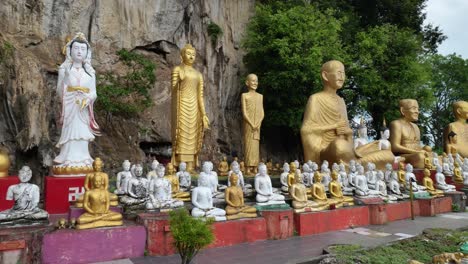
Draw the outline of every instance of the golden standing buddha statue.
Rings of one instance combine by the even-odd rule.
[[[256,208],[249,206],[244,205],[244,195],[241,187],[237,184],[239,177],[234,171],[229,178],[230,186],[226,188],[225,193],[225,200],[227,204],[226,209],[225,207],[226,215],[227,219],[230,220],[242,218],[252,218],[257,217]]]
[[[100,173],[91,179],[91,189],[87,190],[84,195],[84,200],[83,207],[85,211],[78,219],[77,222],[76,229],[85,229],[109,226],[118,226],[123,225],[122,216],[121,214],[109,210],[110,206],[110,194],[105,187],[105,178]]]
[[[430,177],[431,174],[429,169],[425,168],[424,171],[423,186],[426,187],[426,191],[430,193],[432,197],[442,197],[444,192],[442,190],[438,190],[434,188],[433,180]]]
[[[335,170],[333,170],[331,176],[332,180],[329,184],[329,190],[331,197],[331,203],[335,203],[336,208],[346,205],[349,206],[354,205],[354,201],[353,197],[348,196],[344,196],[342,191],[341,184],[337,179],[338,179],[338,172]]]
[[[246,170],[245,175],[253,175],[255,170],[259,163],[260,129],[264,117],[263,100],[263,95],[256,92],[258,85],[258,77],[254,74],[250,74],[247,76],[246,85],[250,91],[242,94],[241,101],[243,117],[243,127],[244,149],[244,154]]]
[[[431,147],[427,146],[422,147],[420,144],[420,131],[418,127],[414,122],[418,121],[419,113],[419,109],[418,102],[413,99],[403,99],[399,101],[400,107],[400,112],[402,116],[400,119],[392,121],[390,125],[390,129],[391,133],[390,137],[391,147],[394,154],[404,157],[406,162],[411,163],[414,167],[420,169],[424,168],[424,159],[427,152],[432,152]]]
[[[453,104],[453,111],[455,118],[455,122],[450,123],[446,128],[444,132],[445,151],[448,153],[458,152],[462,157],[468,157],[468,126],[467,122],[468,116],[468,101],[458,101]],[[450,142],[449,137],[450,132],[453,132],[455,135],[455,142]],[[451,151],[453,147],[456,151]]]
[[[335,93],[342,88],[345,80],[345,71],[344,66],[340,61],[333,60],[322,64],[321,73],[322,82],[324,86],[323,91],[313,94],[309,99],[305,110],[304,117],[301,129],[301,138],[304,151],[304,159],[320,163],[324,160],[334,163],[342,159],[345,163],[355,159],[362,163],[373,162],[379,168],[383,168],[386,163],[393,163],[394,159],[393,153],[389,150],[378,150],[379,144],[371,143],[370,147],[362,146],[359,150],[355,150],[352,136],[353,132],[349,125],[346,106],[344,100]]]
[[[89,190],[90,190],[91,186],[94,181],[93,180],[96,176],[100,176],[103,180],[103,188],[108,191],[108,187],[109,181],[108,174],[102,172],[103,163],[101,159],[98,157],[93,161],[93,166],[94,172],[86,174],[86,177],[84,182],[84,186],[85,192]],[[118,204],[118,198],[116,194],[110,193],[109,192],[110,206],[117,206]],[[80,208],[83,207],[84,197],[84,195],[83,195],[79,197],[75,203],[75,206]]]
[[[203,75],[192,67],[195,60],[196,52],[194,48],[188,43],[181,51],[182,64],[175,67],[172,71],[171,88],[172,86],[172,142],[173,146],[171,163],[178,167],[180,162],[186,162],[188,172],[193,172],[194,168],[199,166],[198,161],[198,154],[202,146],[204,129],[209,129],[209,120],[206,114],[203,97]]]
[[[166,170],[167,174],[164,178],[168,180],[171,183],[172,197],[173,198],[184,201],[190,201],[190,193],[188,192],[184,192],[180,190],[180,186],[178,176],[176,175],[176,171],[172,163],[168,163],[166,167]]]
[[[224,156],[222,160],[219,164],[218,167],[219,176],[227,176],[229,171],[229,164],[228,164],[226,156]]]

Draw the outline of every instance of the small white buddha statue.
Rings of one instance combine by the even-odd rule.
[[[339,170],[338,172],[339,176],[338,178],[342,187],[342,191],[345,196],[352,196],[354,192],[355,188],[349,182],[348,176],[346,172],[346,169],[344,163],[340,163],[338,166]]]
[[[143,168],[141,164],[137,164],[132,166],[131,173],[132,171],[132,178],[128,182],[127,191],[126,195],[120,196],[120,203],[128,207],[133,207],[131,208],[137,209],[144,208],[147,200],[148,200],[148,188],[149,182],[147,178],[143,177]]]
[[[302,167],[302,182],[306,187],[310,187],[313,182],[313,174],[311,174],[311,170],[308,164],[306,162]]]
[[[185,162],[181,162],[180,164],[179,162],[179,170],[176,174],[179,180],[180,190],[184,192],[186,192],[190,191],[191,185],[191,177],[190,173],[186,170],[187,168],[187,166]]]
[[[391,148],[391,144],[389,140],[390,135],[390,131],[388,127],[386,127],[385,120],[384,118],[384,124],[380,132],[381,137],[379,141],[379,145],[378,146],[379,150],[390,150]]]
[[[198,183],[199,185],[201,177],[202,178],[206,178],[208,182],[210,188],[212,192],[212,197],[216,199],[220,199],[220,200],[224,199],[224,192],[222,192],[218,191],[218,187],[219,187],[217,174],[213,169],[213,163],[209,161],[205,161],[202,166],[202,171],[199,176]]]
[[[441,190],[445,192],[452,192],[456,191],[456,187],[453,185],[451,185],[447,184],[445,180],[445,176],[442,172],[442,168],[439,164],[437,167],[436,165],[436,172],[435,176],[436,182],[436,188]]]
[[[397,171],[393,171],[391,175],[391,179],[388,185],[389,195],[396,197],[398,199],[404,199],[409,198],[409,196],[401,193],[400,186],[398,179],[398,175]]]
[[[377,171],[377,176],[376,189],[379,193],[379,196],[384,200],[389,201],[393,201],[397,200],[397,197],[389,195],[388,196],[387,189],[387,185],[384,178],[385,177],[383,172],[380,170]]]
[[[357,167],[357,174],[355,178],[355,185],[356,187],[355,192],[358,197],[374,197],[379,195],[379,191],[369,189],[367,183],[367,178],[364,174],[364,167],[360,165],[358,166]]]
[[[349,163],[349,169],[348,178],[348,182],[351,187],[355,187],[355,178],[357,174],[357,171],[356,164],[355,160],[351,160]]]
[[[417,181],[415,176],[413,172],[413,166],[409,163],[407,163],[405,168],[406,172],[405,173],[405,177],[407,189],[408,192],[410,187],[410,184],[412,184],[414,193],[426,191],[424,190],[427,189],[423,186],[417,184]]]
[[[150,181],[153,179],[151,178],[156,178],[157,176],[156,168],[157,170],[159,163],[156,159],[154,159],[151,164],[151,171],[148,172],[146,178],[147,176],[148,181]]]
[[[391,181],[392,176],[393,168],[392,164],[388,163],[385,165],[384,180],[387,184]]]
[[[237,182],[237,186],[240,186],[245,196],[251,196],[253,193],[253,187],[251,184],[245,183],[242,171],[240,170],[240,166],[238,162],[234,160],[231,164],[231,169],[228,173],[228,186],[231,186],[231,182],[230,179],[232,174],[236,174],[238,179]]]
[[[132,179],[132,175],[130,171],[131,165],[132,164],[128,161],[130,160],[125,160],[122,165],[123,171],[119,172],[117,175],[116,185],[116,189],[113,194],[122,195],[123,195],[127,193],[128,186],[128,182]]]
[[[328,191],[329,184],[331,180],[331,172],[329,168],[329,164],[327,160],[324,160],[321,166],[321,169],[322,183],[324,186],[326,191]]]
[[[198,180],[198,186],[192,190],[191,200],[194,207],[191,212],[193,217],[199,217],[214,218],[215,221],[226,221],[226,211],[222,209],[214,207],[213,205],[212,190],[210,186],[209,179],[208,177],[200,177]]]
[[[270,177],[267,173],[267,169],[265,164],[260,163],[258,167],[258,173],[255,177],[255,189],[257,193],[256,198],[257,204],[260,205],[281,204],[285,204],[285,197],[282,195],[273,193],[272,185]]]
[[[286,161],[283,166],[283,173],[281,173],[280,177],[280,181],[282,186],[281,187],[281,191],[287,193],[289,188],[288,185],[288,175],[290,171],[290,168],[288,163]]]
[[[156,178],[152,178],[149,184],[148,193],[149,191],[149,198],[146,203],[146,209],[150,210],[161,209],[182,207],[184,205],[183,201],[172,198],[172,189],[171,184],[168,180],[164,178],[165,174],[165,167],[160,164],[156,169],[156,174],[157,172]]]
[[[356,149],[369,143],[367,137],[368,137],[367,132],[367,127],[363,118],[364,117],[361,117],[360,122],[360,124],[358,128],[358,139],[357,137],[354,141],[354,148]]]
[[[368,187],[373,190],[376,190],[376,186],[377,178],[375,168],[375,164],[369,162],[367,165],[367,170],[366,174]]]

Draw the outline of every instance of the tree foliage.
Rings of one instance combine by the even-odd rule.
[[[188,264],[197,255],[200,250],[211,243],[214,239],[214,235],[211,228],[213,222],[211,219],[205,220],[199,218],[195,218],[189,215],[185,208],[170,211],[170,227],[172,235],[174,239],[174,244],[182,259],[182,264]]]
[[[125,66],[125,74],[121,75],[114,72],[110,71],[98,76],[97,95],[98,93],[97,109],[112,114],[122,115],[126,116],[133,115],[140,112],[151,105],[152,101],[148,92],[153,86],[156,80],[155,71],[156,66],[153,62],[142,55],[134,51],[129,51],[123,48],[117,52],[119,59]]]

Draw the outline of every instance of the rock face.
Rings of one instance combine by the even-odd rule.
[[[97,120],[102,128],[103,136],[98,138],[91,146],[91,152],[94,157],[101,156],[110,168],[120,167],[122,159],[143,161],[150,152],[166,157],[171,144],[170,125],[170,69],[180,63],[179,49],[189,42],[197,49],[197,58],[194,67],[203,73],[205,81],[205,103],[212,128],[205,133],[204,146],[201,155],[202,159],[218,159],[222,154],[242,154],[241,129],[240,94],[244,90],[241,79],[245,72],[242,65],[242,52],[240,44],[247,23],[254,11],[254,0],[131,0],[117,0],[113,1],[93,0],[72,1],[68,0],[6,0],[0,2],[0,16],[5,18],[0,25],[0,142],[8,148],[14,161],[31,165],[42,169],[42,175],[48,174],[47,170],[58,151],[54,146],[58,139],[60,131],[56,124],[60,113],[59,101],[56,95],[57,69],[64,59],[61,51],[67,37],[79,31],[84,32],[93,47],[93,65],[98,74],[107,71],[119,71],[116,51],[122,48],[139,51],[157,64],[156,74],[157,80],[151,92],[154,105],[133,119],[98,115]],[[209,23],[216,23],[224,33],[214,41],[207,31]],[[40,177],[35,176],[35,182],[40,184]]]

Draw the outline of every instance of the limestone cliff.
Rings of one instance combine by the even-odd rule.
[[[203,73],[205,81],[205,103],[212,127],[206,134],[201,157],[218,159],[222,153],[241,153],[241,132],[240,95],[242,91],[241,74],[245,74],[242,64],[242,52],[240,44],[246,25],[254,10],[254,0],[131,0],[5,0],[0,2],[0,17],[4,17],[0,26],[0,142],[9,149],[17,167],[26,162],[41,170],[41,175],[47,174],[53,158],[59,152],[54,147],[60,133],[56,125],[59,113],[59,101],[56,97],[57,66],[64,61],[61,53],[66,37],[80,31],[86,34],[93,47],[93,65],[97,72],[118,71],[116,51],[122,48],[139,51],[157,64],[156,76],[157,80],[151,92],[155,104],[137,117],[129,119],[101,116],[97,117],[103,133],[91,146],[92,156],[102,156],[108,167],[118,168],[122,159],[143,160],[150,151],[163,156],[170,144],[170,69],[180,63],[179,48],[190,42],[197,50],[196,68]],[[207,29],[209,23],[216,23],[224,33],[213,43]],[[35,176],[35,182],[40,183],[42,178]]]

